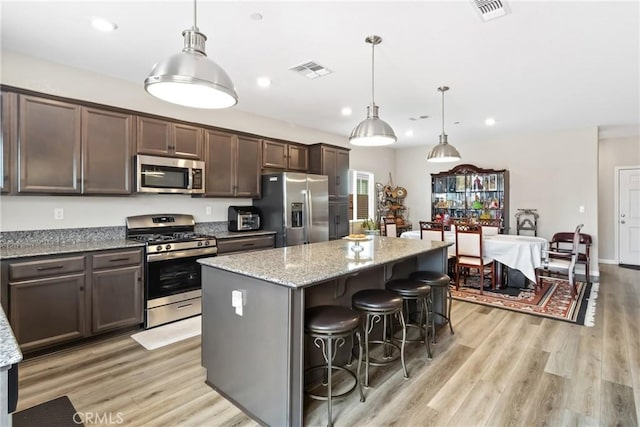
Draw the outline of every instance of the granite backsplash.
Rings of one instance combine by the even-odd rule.
[[[41,245],[75,244],[79,243],[110,240],[126,239],[126,226],[114,226],[112,227],[100,227],[82,228],[16,231],[0,232],[0,246],[9,248],[14,247]],[[195,232],[202,234],[215,234],[216,232],[227,231],[227,221],[220,221],[218,222],[210,222],[196,223]]]

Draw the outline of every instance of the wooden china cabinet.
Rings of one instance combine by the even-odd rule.
[[[463,220],[483,220],[498,219],[502,221],[501,231],[508,234],[509,226],[509,175],[507,170],[485,169],[469,164],[461,164],[447,171],[431,174],[431,211],[432,220],[456,221]]]

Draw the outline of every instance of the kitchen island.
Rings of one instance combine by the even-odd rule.
[[[230,256],[199,259],[202,266],[202,364],[207,369],[206,383],[260,423],[275,426],[299,426],[303,424],[303,371],[305,366],[317,362],[317,351],[311,352],[312,346],[304,342],[304,310],[308,307],[325,304],[351,305],[351,296],[359,290],[369,288],[383,288],[386,281],[396,278],[405,278],[415,270],[446,271],[448,243],[374,236],[370,240],[359,242],[340,240],[287,247]],[[446,304],[443,295],[435,295],[436,306]]]

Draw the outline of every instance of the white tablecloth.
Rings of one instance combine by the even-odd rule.
[[[536,281],[535,269],[541,267],[542,263],[542,255],[548,244],[547,240],[539,237],[499,234],[500,235],[483,236],[483,251],[484,255],[512,268],[519,270],[529,279],[534,282]],[[416,231],[408,231],[401,234],[400,238],[420,239],[420,230]],[[455,243],[455,233],[445,232],[445,241]],[[448,249],[455,255],[455,245]]]

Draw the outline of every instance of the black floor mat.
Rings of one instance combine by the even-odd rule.
[[[13,427],[71,427],[84,426],[80,414],[77,414],[76,410],[67,396],[63,396],[12,414]]]

